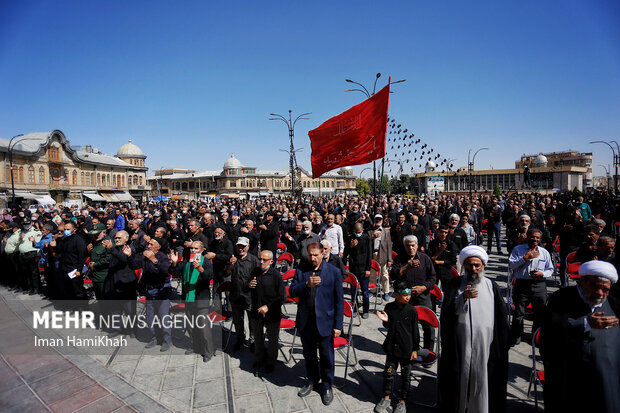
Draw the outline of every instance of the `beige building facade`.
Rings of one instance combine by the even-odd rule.
[[[146,157],[139,148],[130,141],[121,147],[115,156],[106,155],[89,145],[73,148],[62,131],[55,130],[50,132],[39,132],[31,133],[15,138],[9,147],[10,140],[0,138],[0,202],[10,204],[13,194],[12,181],[14,185],[16,202],[26,205],[31,204],[77,204],[103,202],[129,202],[144,199],[148,192],[145,161]],[[11,154],[13,165],[11,178]]]
[[[291,180],[290,169],[278,170],[259,170],[254,167],[245,165],[232,154],[220,170],[198,172],[194,170],[172,168],[155,171],[155,175],[148,178],[152,191],[152,198],[160,195],[177,199],[196,200],[216,196],[250,199],[254,198],[272,196],[286,196],[291,194]],[[298,166],[296,173],[296,180],[301,183],[302,194],[312,196],[326,196],[338,194],[356,194],[356,183],[352,168],[348,167],[342,168],[338,171],[326,173],[319,178],[313,179],[308,171]]]

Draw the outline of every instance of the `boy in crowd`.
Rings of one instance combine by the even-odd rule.
[[[390,396],[396,371],[400,363],[402,384],[399,402],[393,413],[406,413],[405,401],[410,387],[411,378],[410,377],[412,361],[416,358],[419,345],[418,316],[415,308],[409,303],[411,296],[411,287],[407,280],[401,280],[396,284],[394,294],[395,300],[386,305],[384,311],[377,311],[377,315],[387,329],[387,335],[382,347],[387,354],[384,370],[384,382],[383,386],[384,398],[375,406],[374,413],[386,413],[390,404]]]

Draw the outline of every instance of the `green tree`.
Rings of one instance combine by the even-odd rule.
[[[363,195],[367,195],[371,193],[372,191],[371,187],[368,180],[364,179],[356,179],[356,189],[359,194]]]
[[[498,198],[499,198],[500,194],[501,196],[501,191],[498,184],[495,184],[494,189],[494,196]]]

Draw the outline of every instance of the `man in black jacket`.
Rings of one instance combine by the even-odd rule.
[[[345,267],[341,257],[337,254],[332,253],[332,248],[331,243],[327,240],[323,240],[319,243],[323,246],[323,254],[325,262],[326,262],[338,268],[341,272],[344,281],[347,276],[347,271]]]
[[[457,254],[457,248],[453,241],[448,239],[449,228],[445,225],[441,225],[438,230],[436,238],[429,243],[428,253],[433,262],[436,274],[441,282],[441,287],[445,288],[452,278],[452,267],[456,266]]]
[[[146,250],[142,254],[134,255],[130,248],[124,248],[122,251],[130,257],[130,266],[134,269],[142,269],[142,275],[140,281],[140,287],[145,290],[146,304],[146,318],[152,338],[145,348],[151,348],[157,345],[157,332],[154,324],[155,314],[157,315],[159,324],[161,328],[162,343],[160,351],[167,351],[171,346],[171,325],[165,321],[169,317],[170,307],[170,299],[171,291],[170,278],[168,273],[171,263],[167,255],[160,251],[162,245],[165,241],[160,238],[153,238],[148,242]]]
[[[285,298],[285,287],[280,273],[272,267],[273,255],[270,250],[263,250],[260,254],[260,267],[255,269],[252,273],[252,278],[248,285],[251,296],[250,321],[255,340],[255,349],[256,361],[253,367],[257,370],[264,366],[266,373],[274,370],[277,357],[282,303]],[[265,331],[270,346],[265,350],[265,335]]]
[[[405,253],[397,256],[392,267],[391,276],[395,281],[402,279],[406,279],[412,286],[412,296],[410,301],[414,306],[421,305],[426,307],[432,309],[430,293],[436,282],[436,273],[431,259],[425,254],[418,251],[418,242],[416,237],[412,235],[407,235],[403,241]],[[424,334],[424,348],[433,348],[435,337],[434,331],[428,323],[422,322],[422,326]]]
[[[278,222],[274,220],[275,212],[269,211],[266,215],[266,220],[259,226],[260,232],[260,247],[261,251],[267,250],[271,251],[273,256],[275,256],[278,240],[278,234],[279,226]]]
[[[137,295],[136,290],[138,280],[134,271],[129,266],[129,256],[122,252],[129,239],[127,231],[118,231],[114,236],[114,242],[105,242],[104,246],[109,250],[110,254],[108,275],[104,284],[104,293],[107,299],[116,300],[117,304],[111,310],[113,314],[125,315],[130,318],[136,317]],[[135,337],[134,329],[123,324],[120,329],[112,333],[111,336],[116,336],[120,334],[129,334],[131,337]]]
[[[348,258],[349,266],[349,271],[355,275],[361,288],[363,301],[362,318],[368,318],[369,304],[369,281],[373,250],[371,244],[370,237],[364,231],[364,226],[359,222],[354,225],[353,236],[345,248],[344,257],[345,262]]]
[[[227,238],[223,229],[218,227],[214,232],[214,240],[209,244],[208,249],[209,252],[205,254],[206,258],[212,260],[213,264],[214,278],[214,291],[221,284],[228,275],[226,272],[226,268],[233,253],[233,247],[231,241]]]
[[[250,294],[246,287],[250,283],[252,271],[261,266],[259,260],[256,256],[249,254],[249,240],[245,237],[239,237],[236,243],[236,249],[235,254],[230,259],[226,269],[227,273],[231,275],[231,288],[229,297],[232,307],[233,324],[235,328],[237,340],[233,349],[236,351],[241,349],[245,341],[245,312],[250,320],[249,308],[250,304]],[[253,342],[253,335],[250,327],[250,341]]]
[[[82,269],[85,263],[86,255],[86,244],[83,238],[76,235],[76,227],[71,221],[64,224],[64,237],[59,241],[53,241],[49,244],[54,250],[59,262],[58,275],[61,287],[64,293],[62,297],[66,299],[83,300],[87,300],[87,295],[83,285]]]

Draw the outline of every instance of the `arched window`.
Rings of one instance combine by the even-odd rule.
[[[5,171],[6,177],[6,181],[10,182],[11,180],[11,170],[10,165],[6,165],[6,173]]]
[[[134,185],[138,185],[138,176],[136,175],[134,175],[133,179],[133,183]]]
[[[80,183],[83,187],[85,184],[85,173],[82,171],[80,175]]]
[[[102,185],[101,176],[101,175],[99,172],[97,175],[97,183],[100,187]]]
[[[139,185],[143,185],[143,177],[141,176],[139,176]]]
[[[23,167],[19,167],[18,182],[24,183],[24,169]]]
[[[90,185],[95,186],[96,184],[95,177],[95,173],[93,173],[95,172],[91,173],[91,178]]]
[[[116,175],[113,175],[113,186],[116,187],[117,185],[117,179]]]
[[[59,148],[56,146],[50,146],[49,150],[48,151],[48,159],[52,161],[59,161],[60,159],[60,155]]]
[[[123,174],[121,177],[122,185],[122,187],[125,187],[125,177]]]
[[[31,164],[28,169],[28,183],[33,184],[35,184],[35,171],[33,166]]]
[[[42,165],[39,169],[39,184],[44,184],[45,182],[45,170],[43,166]]]
[[[72,173],[72,185],[77,185],[77,170],[74,170]]]

